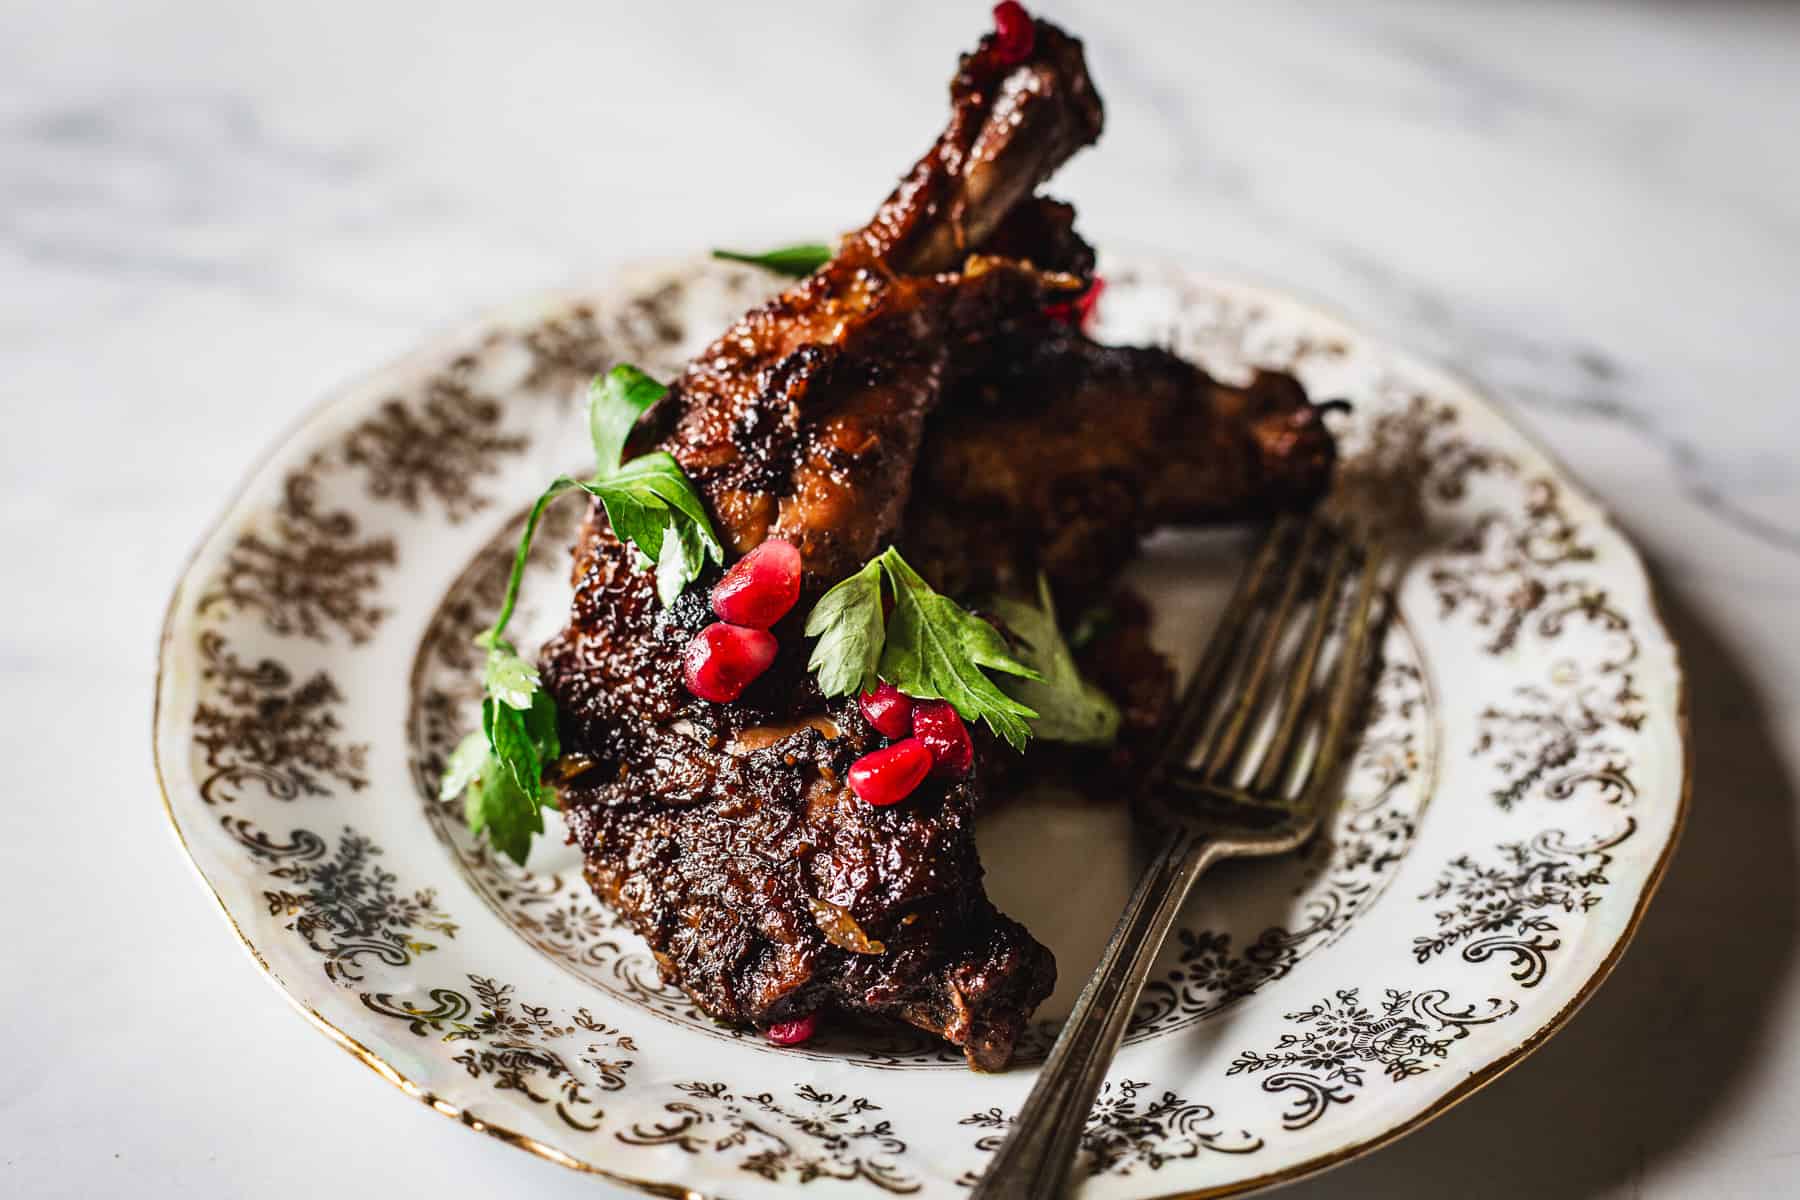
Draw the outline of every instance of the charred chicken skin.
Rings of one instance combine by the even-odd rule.
[[[958,379],[928,428],[913,480],[913,498],[904,517],[902,544],[909,559],[948,593],[970,595],[1025,591],[1040,570],[1054,582],[1063,607],[1075,612],[1104,593],[1135,553],[1138,538],[1161,526],[1221,523],[1306,507],[1318,498],[1335,462],[1334,444],[1298,381],[1282,373],[1260,372],[1247,387],[1227,386],[1164,349],[1101,346],[1065,324],[999,338],[979,365]]]
[[[773,537],[793,543],[803,562],[802,600],[773,630],[781,648],[773,664],[730,704],[702,701],[683,687],[682,649],[710,619],[704,579],[666,608],[595,504],[576,545],[571,622],[542,652],[542,674],[562,716],[562,807],[592,888],[648,942],[664,973],[718,1020],[765,1028],[831,1009],[896,1016],[962,1047],[973,1067],[998,1070],[1056,976],[1050,952],[987,900],[973,832],[988,757],[1012,752],[978,736],[975,771],[962,780],[930,779],[899,805],[872,807],[846,785],[851,763],[884,742],[851,699],[827,701],[807,671],[803,617],[821,593],[896,542],[942,591],[1008,586],[1041,568],[1070,593],[1094,594],[1130,553],[1129,538],[1103,538],[1090,513],[1130,491],[1129,527],[1238,516],[1306,503],[1321,493],[1331,470],[1331,442],[1296,384],[1276,377],[1233,391],[1163,352],[1103,349],[1045,314],[1086,287],[1093,254],[1072,231],[1072,211],[1033,192],[1063,160],[1098,137],[1103,114],[1075,39],[1039,20],[1028,57],[1008,62],[988,38],[959,64],[948,128],[863,229],[844,237],[833,261],[742,319],[695,359],[639,424],[630,450],[667,449],[691,479],[729,553],[742,555]]]

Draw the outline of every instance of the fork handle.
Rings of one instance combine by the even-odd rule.
[[[1146,979],[1194,883],[1215,857],[1216,842],[1185,830],[1170,833],[1137,884],[1094,971],[1056,1041],[1010,1131],[971,1194],[971,1200],[1037,1200],[1064,1195],[1073,1161],[1097,1094],[1120,1045]]]

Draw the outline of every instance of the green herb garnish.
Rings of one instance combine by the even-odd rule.
[[[1009,697],[984,672],[983,668],[1032,680],[1038,672],[1013,656],[998,629],[931,589],[892,547],[881,558],[895,597],[878,674],[915,699],[947,699],[965,719],[979,718],[1017,749],[1022,749],[1032,733],[1025,720],[1038,715],[1029,707]]]
[[[451,754],[440,782],[440,795],[447,800],[464,793],[466,819],[472,833],[487,832],[491,845],[523,866],[532,836],[543,831],[542,809],[557,807],[556,790],[541,781],[544,772],[560,753],[556,710],[534,667],[502,636],[513,614],[535,531],[551,501],[577,489],[600,499],[616,536],[631,546],[642,569],[655,568],[658,595],[666,606],[705,568],[707,558],[722,564],[725,555],[696,492],[672,455],[658,450],[621,464],[625,446],[638,417],[668,390],[634,366],[620,365],[594,380],[589,394],[589,430],[596,458],[597,475],[587,481],[560,476],[535,500],[516,550],[504,597],[494,624],[475,639],[486,651],[482,729],[465,737]]]
[[[882,606],[882,568],[879,556],[825,593],[808,616],[804,633],[819,639],[809,658],[808,668],[817,674],[819,685],[827,697],[855,694],[874,689],[885,634]]]
[[[1038,678],[1007,679],[1000,684],[1011,697],[1037,711],[1031,723],[1033,734],[1047,739],[1085,745],[1109,745],[1115,740],[1122,716],[1110,697],[1082,677],[1068,642],[1061,634],[1047,578],[1038,576],[1039,603],[1035,606],[1018,600],[997,597],[988,605],[1005,623],[1019,647],[1019,658],[1038,672]]]
[[[980,719],[1017,749],[1022,749],[1032,732],[1026,722],[1038,714],[1000,690],[985,670],[1036,679],[1038,672],[1013,656],[996,628],[930,588],[891,546],[856,573],[827,591],[809,615],[805,632],[819,640],[809,661],[826,696],[839,696],[869,689],[879,677],[915,699],[947,699],[967,721]],[[882,602],[884,576],[895,603],[884,630]]]
[[[543,831],[542,809],[557,807],[556,789],[542,782],[543,771],[560,753],[554,702],[541,690],[536,671],[502,638],[489,631],[477,640],[490,651],[483,679],[487,693],[482,704],[482,729],[466,736],[451,754],[440,783],[440,796],[447,800],[464,793],[465,820],[474,835],[486,831],[491,845],[523,866],[533,836]]]
[[[865,693],[882,679],[916,699],[947,699],[966,720],[981,720],[1018,750],[1033,736],[1084,745],[1106,745],[1115,740],[1121,717],[1112,700],[1082,677],[1058,625],[1048,582],[1039,576],[1038,604],[999,598],[987,604],[1017,641],[1016,654],[996,627],[931,589],[892,546],[824,594],[808,617],[805,634],[818,639],[807,664],[828,697]],[[894,601],[891,616],[883,620],[884,582]]]
[[[712,250],[712,257],[722,260],[752,264],[790,277],[805,277],[832,259],[832,248],[823,244],[797,244],[758,254],[719,249]]]

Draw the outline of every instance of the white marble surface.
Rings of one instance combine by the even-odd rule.
[[[690,5],[8,0],[0,9],[0,529],[8,571],[0,645],[11,817],[0,834],[0,1194],[299,1197],[321,1193],[607,1195],[607,1188],[473,1135],[401,1097],[298,1021],[232,945],[168,837],[148,772],[150,681],[160,610],[188,549],[251,457],[325,389],[475,308],[645,254],[826,233],[857,221],[937,126],[951,57],[987,19],[982,4]],[[1800,1188],[1800,988],[1795,969],[1797,783],[1800,772],[1800,154],[1800,7],[1779,4],[1105,5],[1043,4],[1084,35],[1110,112],[1107,137],[1059,182],[1096,241],[1156,246],[1314,295],[1488,383],[1613,505],[1652,558],[1691,668],[1698,764],[1693,823],[1661,898],[1617,976],[1564,1034],[1490,1089],[1402,1144],[1289,1193],[1295,1196],[1773,1197]]]

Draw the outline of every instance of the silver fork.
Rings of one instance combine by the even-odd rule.
[[[1379,547],[1358,548],[1316,521],[1278,520],[1248,567],[1175,711],[1139,798],[1138,813],[1161,834],[1161,846],[1146,869],[1011,1130],[971,1195],[972,1200],[1035,1200],[1062,1195],[1096,1094],[1121,1043],[1145,980],[1191,888],[1209,865],[1226,858],[1271,856],[1295,850],[1311,837],[1320,823],[1323,793],[1336,770],[1366,656],[1380,559]],[[1325,648],[1350,575],[1359,576],[1326,684],[1316,687]],[[1286,680],[1272,698],[1269,689],[1284,674]]]

